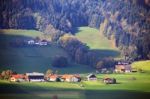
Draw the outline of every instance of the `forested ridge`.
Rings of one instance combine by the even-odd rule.
[[[150,9],[149,11],[150,5],[150,1],[148,0],[90,0],[0,0],[0,28],[28,29],[35,29],[41,31],[46,34],[50,34],[52,42],[56,42],[68,52],[77,63],[92,65],[95,65],[99,59],[97,59],[95,53],[91,51],[88,47],[73,36],[73,28],[81,26],[89,26],[95,28],[100,29],[100,32],[104,34],[108,39],[112,39],[115,43],[118,48],[120,49],[123,56],[127,56],[129,60],[150,59]]]

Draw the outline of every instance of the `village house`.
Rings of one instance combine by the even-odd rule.
[[[45,81],[44,78],[44,74],[42,73],[32,72],[34,73],[26,73],[26,80],[30,82],[41,82]]]
[[[130,73],[132,71],[131,66],[128,62],[117,62],[119,63],[115,65],[115,72],[118,73]]]
[[[51,74],[47,76],[46,75],[46,80],[49,81],[56,82],[54,81],[58,82],[56,81],[61,81],[61,79],[59,75],[55,74]]]
[[[80,76],[78,75],[70,75],[64,74],[66,75],[62,75],[61,79],[63,80],[61,81],[72,82],[80,82],[81,80]]]
[[[116,79],[114,78],[104,78],[103,81],[105,84],[116,84]]]
[[[14,74],[16,75],[12,75],[10,79],[11,82],[20,82],[25,81],[25,75],[21,74]]]
[[[96,75],[92,74],[90,74],[87,76],[87,80],[90,81],[96,81],[97,79]]]

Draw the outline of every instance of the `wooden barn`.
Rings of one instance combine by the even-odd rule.
[[[97,79],[96,75],[92,74],[90,74],[87,76],[87,80],[90,81],[96,81]]]

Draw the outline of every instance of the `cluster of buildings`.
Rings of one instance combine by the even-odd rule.
[[[81,80],[81,79],[80,75],[67,74],[61,75],[53,74],[45,75],[42,73],[32,72],[34,73],[19,74],[12,75],[10,79],[11,82],[22,82],[26,81],[31,82],[43,82],[47,81],[56,82],[80,82]],[[93,81],[97,80],[97,78],[94,74],[90,74],[87,76],[87,80]]]
[[[31,46],[47,46],[51,44],[50,41],[48,41],[44,39],[40,40],[41,39],[27,39],[25,40],[18,40],[11,42],[10,41],[10,45],[14,47],[18,47]]]
[[[66,74],[62,75],[54,74],[45,75],[42,73],[33,72],[33,73],[20,74],[16,74],[11,76],[10,81],[15,82],[21,82],[25,81],[32,82],[43,82],[47,81],[54,82],[80,82],[82,80],[80,76],[81,75],[73,74],[75,75],[71,74]],[[126,62],[117,62],[119,63],[115,65],[115,67],[114,71],[117,73],[128,73],[133,72],[133,71],[130,64]],[[103,82],[107,84],[112,84],[116,83],[116,79],[115,78],[111,78],[107,77],[103,79]],[[86,76],[86,80],[89,81],[96,81],[97,79],[96,75],[92,74],[88,74],[90,75]]]
[[[44,74],[42,73],[33,72],[33,73],[19,74],[17,74],[11,75],[10,81],[15,82],[21,82],[28,81],[31,82],[29,81],[38,82],[43,82],[44,80]]]
[[[37,45],[42,46],[46,46],[50,43],[46,40],[28,40],[27,43],[29,45]]]

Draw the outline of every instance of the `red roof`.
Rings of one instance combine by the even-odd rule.
[[[104,78],[104,80],[111,80],[111,78]]]
[[[17,74],[15,75],[10,76],[13,77],[16,79],[21,79],[26,77],[22,74]]]
[[[54,79],[58,77],[58,75],[54,74],[55,75],[50,75],[47,77],[52,78]]]
[[[71,75],[65,74],[64,76],[63,74],[61,78],[65,79],[69,79],[73,77],[80,78],[80,76],[78,75]]]

